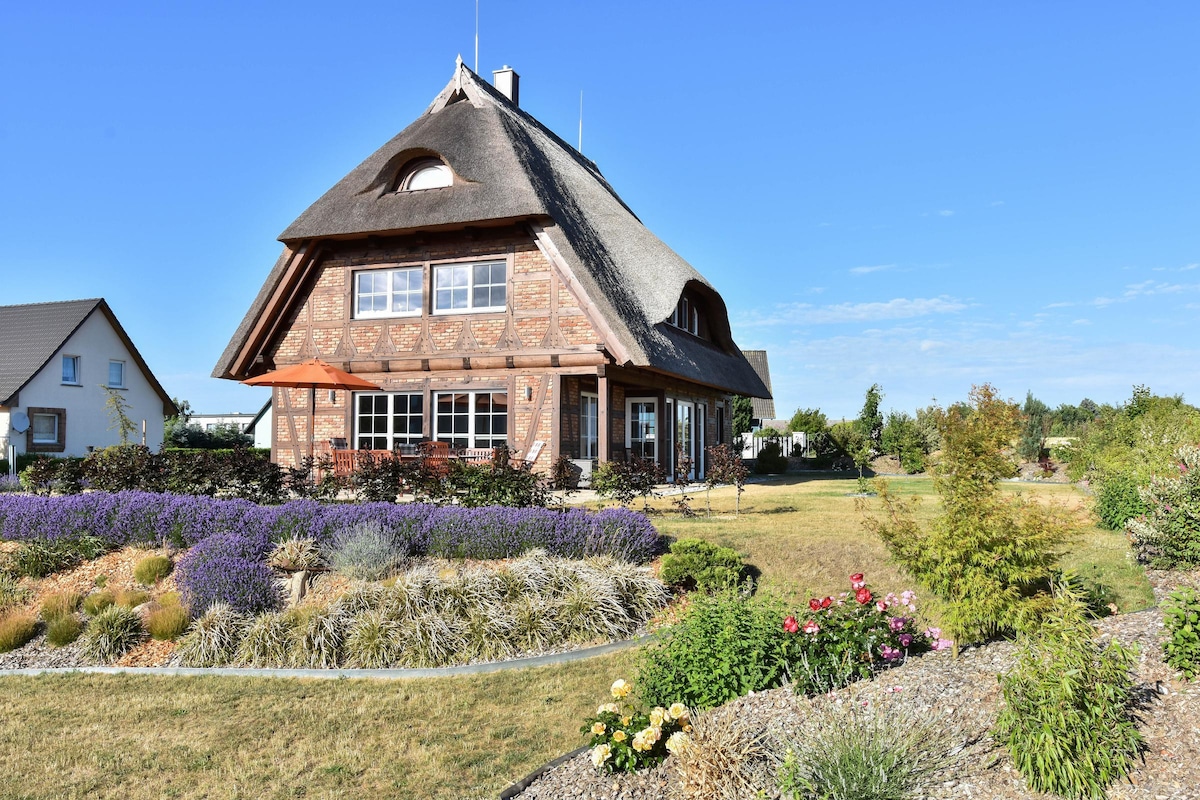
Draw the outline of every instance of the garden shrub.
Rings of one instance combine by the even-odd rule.
[[[779,599],[765,596],[746,598],[734,592],[725,592],[710,596],[699,595],[678,623],[671,627],[665,639],[646,648],[639,661],[638,680],[644,701],[652,705],[667,705],[678,701],[693,709],[711,708],[752,692],[777,687],[784,676],[785,664],[781,656],[780,621],[785,617],[785,606]]]
[[[121,606],[113,605],[101,611],[89,620],[81,638],[84,653],[90,658],[105,663],[114,661],[139,643],[146,636],[139,615],[130,609]]]
[[[505,463],[495,464],[473,464],[457,461],[452,463],[447,479],[448,491],[457,496],[459,504],[464,507],[478,507],[494,505],[518,508],[545,507],[551,498],[549,490],[542,476],[527,469],[516,468]]]
[[[215,604],[223,604],[240,613],[252,613],[279,608],[283,601],[282,590],[270,568],[265,563],[269,542],[264,535],[245,535],[229,532],[215,534],[192,548],[179,562],[176,579],[184,601],[193,615],[202,614]]]
[[[1099,526],[1107,530],[1122,530],[1130,519],[1146,513],[1149,508],[1141,498],[1137,482],[1128,474],[1119,473],[1104,478],[1100,483],[1096,496],[1094,509],[1099,519]]]
[[[347,620],[337,604],[326,607],[307,607],[297,611],[297,624],[292,633],[293,645],[290,656],[291,665],[302,668],[335,668],[341,663],[343,642]]]
[[[114,600],[115,605],[131,609],[135,608],[150,600],[150,596],[147,592],[140,590],[119,590],[116,594]]]
[[[37,619],[35,615],[26,611],[16,610],[7,612],[0,616],[0,653],[10,652],[28,643],[36,635]]]
[[[87,615],[93,617],[97,615],[106,609],[114,605],[116,599],[114,593],[106,590],[93,592],[84,597],[82,603],[82,608]]]
[[[402,650],[402,627],[393,617],[383,611],[368,610],[360,613],[352,618],[348,627],[344,643],[344,650],[346,657],[346,666],[350,668],[373,669],[387,667],[399,661]],[[494,629],[488,639],[496,638]]]
[[[159,605],[146,616],[145,626],[152,639],[160,641],[174,641],[187,629],[190,619],[186,609],[177,604],[171,605]]]
[[[173,565],[170,558],[160,555],[153,555],[140,560],[134,567],[134,578],[140,584],[147,586],[152,586],[165,577],[170,574]]]
[[[667,585],[687,590],[697,589],[708,592],[736,588],[741,582],[745,569],[741,555],[731,548],[719,546],[699,539],[685,538],[672,543],[667,554],[662,559],[660,577]]]
[[[865,526],[881,537],[895,561],[946,603],[942,618],[955,643],[978,642],[998,634],[1008,634],[1035,618],[1048,604],[1048,591],[1062,546],[1075,531],[1071,519],[1062,507],[1049,507],[1021,498],[1002,498],[997,487],[999,479],[1013,475],[1015,467],[1006,448],[1018,432],[1019,408],[998,398],[991,386],[973,387],[969,405],[954,405],[939,417],[943,457],[934,470],[934,484],[944,508],[927,527],[916,522],[915,507],[918,499],[905,500],[890,493],[886,481],[877,481],[884,518],[866,517]]]
[[[34,540],[23,542],[17,550],[10,554],[7,567],[16,575],[37,578],[42,578],[74,567],[85,560],[97,557],[105,551],[102,545],[92,537],[81,537],[77,539],[63,539],[54,541]]]
[[[1166,663],[1189,680],[1200,674],[1200,598],[1192,587],[1181,587],[1171,593],[1163,605],[1164,615],[1164,622],[1168,637],[1164,643],[1164,654]]]
[[[601,705],[595,716],[587,719],[580,731],[590,735],[591,759],[594,766],[607,772],[629,772],[654,766],[662,762],[681,742],[684,727],[688,726],[689,710],[679,702],[666,707],[655,707],[648,711],[632,703],[628,698],[632,688],[625,680],[619,679],[612,684],[610,692],[615,701]]]
[[[798,615],[790,615],[783,620],[784,639],[781,646],[793,689],[797,694],[814,695],[834,690],[860,679],[867,679],[880,669],[896,664],[908,655],[951,647],[951,642],[940,638],[940,630],[932,628],[920,633],[915,622],[915,597],[912,592],[876,596],[867,585],[862,574],[850,575],[851,591],[837,597],[811,598],[807,611]]]
[[[671,750],[671,758],[667,763],[673,774],[671,798],[675,800],[742,800],[765,797],[764,789],[774,784],[779,757],[772,746],[774,737],[765,729],[763,718],[718,710],[696,713],[684,726],[685,737],[680,737]]]
[[[1000,678],[1005,700],[993,733],[1006,747],[1031,788],[1072,798],[1104,797],[1107,785],[1128,775],[1144,744],[1132,714],[1134,700],[1133,653],[1115,641],[1101,646],[1078,598],[1061,588],[1056,591],[1052,608],[1035,632],[1023,634],[1015,666]]]
[[[755,459],[754,470],[755,474],[780,474],[786,472],[788,467],[788,458],[783,452],[782,447],[776,439],[772,439],[762,446]]]
[[[335,534],[325,555],[325,559],[333,570],[349,578],[372,581],[386,578],[403,567],[408,554],[406,544],[401,541],[378,520],[367,520]]]
[[[212,667],[226,665],[234,659],[247,627],[247,618],[225,602],[216,602],[194,621],[189,631],[181,640],[178,650],[182,664],[191,667]]]
[[[29,593],[28,589],[22,585],[17,577],[4,569],[0,569],[0,612],[24,603],[28,597]]]
[[[951,740],[946,731],[946,721],[914,709],[894,695],[895,700],[875,704],[843,702],[841,698],[816,697],[803,724],[802,735],[786,739],[786,754],[779,772],[779,788],[785,800],[910,800],[928,796],[947,772],[956,766],[960,743]]]
[[[614,461],[602,462],[593,470],[591,478],[591,487],[601,498],[613,500],[623,506],[628,506],[635,497],[642,496],[644,509],[648,505],[649,499],[655,495],[655,486],[663,482],[664,477],[661,465],[655,460],[633,456],[625,461]]]
[[[1175,454],[1177,460],[1175,477],[1154,477],[1140,495],[1148,507],[1146,515],[1128,521],[1127,527],[1134,551],[1140,561],[1158,569],[1184,569],[1200,566],[1200,447],[1189,445],[1178,449]]]
[[[52,647],[63,647],[76,641],[82,633],[83,624],[74,614],[67,614],[48,621],[46,628],[46,640]]]
[[[72,591],[64,591],[49,595],[41,602],[41,616],[46,622],[51,622],[62,617],[74,614],[79,608],[82,598],[80,594]]]

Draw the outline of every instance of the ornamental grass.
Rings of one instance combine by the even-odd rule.
[[[113,605],[104,609],[90,619],[81,639],[83,650],[87,657],[103,663],[108,663],[115,660],[138,644],[146,636],[139,615],[131,609],[117,605]]]
[[[35,615],[27,611],[18,610],[6,612],[0,619],[0,653],[8,652],[23,646],[35,637],[37,626],[37,619]]]

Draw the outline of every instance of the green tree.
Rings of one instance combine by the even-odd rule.
[[[752,426],[753,412],[751,397],[739,395],[734,395],[732,399],[732,435],[736,436],[750,431]]]
[[[888,414],[881,436],[881,449],[883,453],[897,457],[906,472],[921,472],[925,467],[925,458],[928,453],[923,437],[915,419],[903,411],[893,411]]]
[[[864,404],[856,423],[863,436],[868,440],[869,446],[873,454],[881,452],[881,442],[884,419],[879,407],[883,396],[881,388],[878,384],[872,384],[865,393]]]
[[[829,426],[827,416],[818,408],[810,408],[808,409],[797,409],[789,422],[787,430],[791,432],[801,432],[813,435],[827,431]]]
[[[830,429],[830,436],[840,451],[850,458],[858,470],[860,479],[864,477],[864,470],[869,465],[872,455],[872,449],[870,441],[855,421],[845,421],[834,424]]]
[[[1029,390],[1022,411],[1024,420],[1017,452],[1027,461],[1035,461],[1039,459],[1052,424],[1051,411],[1045,403],[1035,398]]]
[[[928,526],[919,523],[914,509],[918,500],[896,497],[881,480],[882,517],[868,516],[864,524],[882,538],[894,559],[907,571],[927,586],[943,603],[942,622],[957,644],[980,641],[995,635],[1012,633],[1045,610],[1061,547],[1074,532],[1070,519],[1063,508],[1046,506],[1017,497],[1008,499],[999,493],[998,480],[1016,473],[1009,449],[1020,430],[1020,408],[999,398],[991,386],[973,387],[968,404],[957,404],[939,416],[942,451],[934,470],[934,485],[943,507]]]
[[[101,387],[107,395],[105,405],[110,421],[109,430],[117,430],[121,446],[130,444],[130,438],[137,430],[136,423],[129,417],[129,405],[119,390],[101,384]]]

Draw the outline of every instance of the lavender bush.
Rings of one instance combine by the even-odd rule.
[[[283,600],[281,586],[265,561],[270,548],[270,540],[263,534],[223,532],[209,537],[191,549],[179,562],[176,579],[185,602],[193,615],[202,614],[215,604],[222,603],[241,613],[254,613],[280,608]]]

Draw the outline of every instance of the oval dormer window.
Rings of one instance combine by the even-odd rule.
[[[397,191],[416,191],[428,189],[447,187],[452,185],[453,177],[450,168],[445,164],[435,159],[423,159],[408,166],[405,170],[398,184]]]

